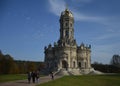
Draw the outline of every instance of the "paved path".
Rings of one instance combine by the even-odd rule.
[[[0,83],[0,86],[34,86],[38,84],[44,83],[50,81],[51,81],[51,77],[50,76],[46,76],[44,77],[40,77],[40,82],[38,83],[32,83],[31,81],[30,85],[27,80],[20,80],[8,82],[2,83]],[[55,76],[55,79],[62,77],[63,76]]]

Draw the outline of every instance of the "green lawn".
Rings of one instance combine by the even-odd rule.
[[[65,76],[61,78],[56,80],[50,81],[49,82],[38,85],[36,86],[120,86],[120,75],[85,75],[81,76]]]
[[[0,83],[3,82],[5,82],[17,80],[27,79],[27,76],[24,74],[7,74],[5,75],[0,75]]]

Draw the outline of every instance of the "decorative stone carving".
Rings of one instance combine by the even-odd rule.
[[[80,46],[77,46],[76,39],[75,41],[74,34],[74,18],[72,12],[67,9],[61,13],[60,20],[60,37],[57,43],[55,41],[54,44],[53,48],[51,44],[49,44],[47,49],[47,47],[44,48],[45,52],[45,62],[48,66],[45,68],[50,71],[54,71],[62,69],[69,70],[73,69],[78,69],[77,71],[83,69],[87,69],[91,68],[91,62],[90,64],[91,56],[91,45],[87,46],[89,45],[85,46],[82,42]],[[74,70],[74,74],[75,72],[75,70]]]

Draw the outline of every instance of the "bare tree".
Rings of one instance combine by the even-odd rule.
[[[118,55],[113,55],[112,59],[111,60],[111,64],[116,66],[119,67],[120,67],[120,56]]]

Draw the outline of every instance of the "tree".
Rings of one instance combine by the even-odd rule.
[[[7,54],[8,55],[2,55],[4,54],[0,53],[0,74],[5,74],[18,73],[19,71],[18,72],[18,67],[14,61],[14,60],[11,56]]]
[[[120,56],[118,55],[113,55],[112,59],[111,60],[111,64],[115,66],[120,67]]]
[[[3,64],[3,61],[4,57],[1,51],[0,52],[0,74],[4,73],[3,72],[2,68]]]
[[[38,67],[39,72],[40,71],[44,68],[45,68],[45,64],[41,62]]]
[[[8,74],[15,74],[19,73],[19,70],[17,65],[13,60],[10,64],[10,65],[9,69]]]
[[[29,62],[27,66],[27,70],[29,71],[33,71],[37,70],[36,66],[34,62]]]
[[[13,57],[12,57],[8,54],[6,55],[2,54],[1,50],[0,53],[0,74],[11,74],[20,73],[24,74],[22,73],[27,73],[27,71],[29,71],[42,70],[40,69],[44,67],[43,63],[39,62],[26,61],[14,60]]]

